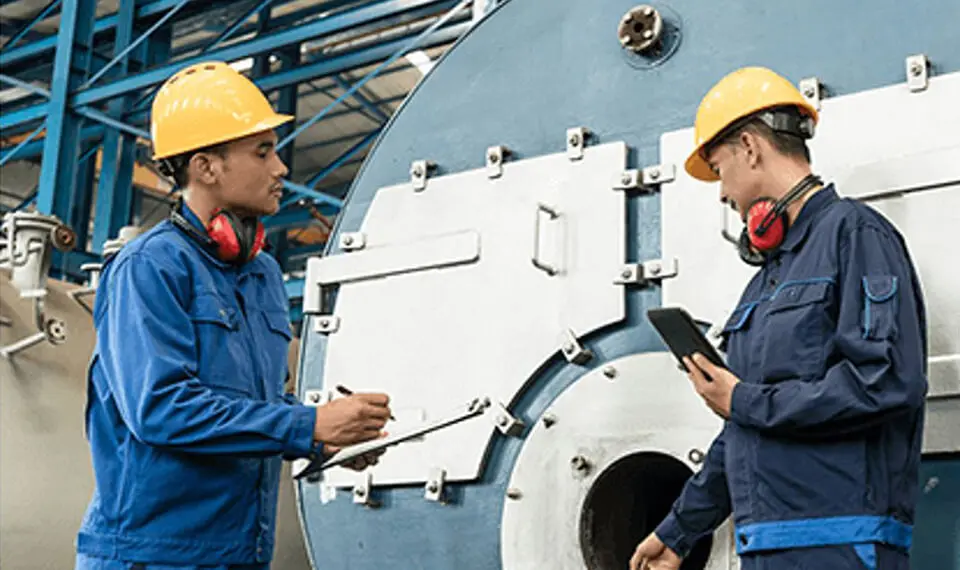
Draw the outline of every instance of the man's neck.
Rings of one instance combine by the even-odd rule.
[[[775,196],[778,200],[785,196],[792,190],[806,177],[812,173],[809,165],[804,164],[802,165],[791,163],[775,170],[773,177],[772,184],[776,190]],[[806,201],[814,194],[822,188],[822,185],[817,184],[793,201],[787,208],[786,212],[791,225],[799,215]]]
[[[184,193],[184,203],[199,219],[205,227],[213,217],[213,212],[219,207],[206,197],[200,193],[189,191]]]

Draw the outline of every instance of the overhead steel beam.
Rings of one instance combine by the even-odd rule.
[[[39,22],[52,15],[53,11],[59,6],[62,0],[53,0],[29,21],[22,23],[22,27],[0,48],[0,51],[9,49],[23,39],[28,38],[36,40],[44,39],[43,36],[35,37],[39,34],[32,32],[32,28]]]
[[[398,14],[404,11],[425,7],[439,7],[455,4],[450,0],[390,0],[371,6],[366,6],[303,26],[257,38],[253,40],[212,51],[202,56],[188,58],[116,81],[109,85],[89,88],[76,94],[73,101],[74,105],[88,105],[152,86],[162,82],[184,67],[210,59],[231,61],[273,51],[365,23],[374,21]]]
[[[352,146],[319,172],[307,181],[306,185],[314,189],[317,184],[333,172],[340,168],[356,154],[373,142],[385,126],[384,124],[368,134],[362,139]]]

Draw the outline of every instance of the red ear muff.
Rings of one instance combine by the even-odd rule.
[[[227,210],[221,210],[216,212],[208,225],[207,230],[209,236],[216,245],[218,257],[224,262],[233,263],[243,263],[254,258],[263,247],[265,240],[265,230],[263,224],[255,218],[241,219]]]
[[[760,252],[772,251],[781,245],[785,237],[788,223],[783,213],[774,212],[778,202],[768,198],[763,198],[754,202],[748,209],[745,221],[747,234],[751,245]]]

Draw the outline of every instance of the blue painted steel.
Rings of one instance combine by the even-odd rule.
[[[312,198],[321,203],[325,203],[338,208],[342,207],[343,202],[339,199],[322,192],[309,187],[298,184],[289,180],[283,180],[284,187],[291,192],[307,197]]]
[[[709,2],[705,0],[675,0],[668,5],[683,18],[683,42],[674,56],[659,67],[638,70],[622,52],[615,34],[620,17],[636,3],[619,0],[516,0],[503,4],[454,47],[416,89],[379,138],[352,187],[326,252],[337,252],[340,232],[358,231],[377,189],[406,181],[410,162],[427,157],[439,164],[440,174],[475,169],[488,146],[505,143],[519,159],[564,151],[564,130],[581,125],[591,128],[599,143],[621,140],[631,146],[631,167],[659,164],[659,138],[662,133],[691,126],[700,97],[722,76],[741,65],[770,65],[794,81],[816,74],[835,96],[905,82],[903,59],[912,53],[928,53],[938,72],[960,71],[954,21],[960,21],[960,5],[954,0],[931,0],[913,9],[910,27],[901,25],[902,3],[895,0],[877,0],[868,6],[812,0],[801,7],[773,4],[760,11],[754,2]],[[500,570],[499,537],[505,489],[524,439],[498,437],[491,445],[482,478],[473,484],[450,484],[453,503],[444,507],[424,500],[422,486],[400,487],[376,491],[381,509],[361,509],[341,493],[336,500],[322,505],[316,484],[299,482],[299,500],[309,549],[317,570],[339,569],[370,570],[391,567],[430,570]],[[583,343],[597,355],[587,366],[576,366],[556,357],[547,360],[510,410],[530,425],[566,388],[589,371],[623,355],[662,349],[662,345],[643,317],[646,309],[660,304],[658,289],[627,291],[625,321],[588,336]],[[660,199],[653,194],[628,200],[628,260],[660,258]],[[304,321],[299,391],[322,389],[328,337],[312,332],[308,318]],[[946,522],[937,532],[956,532],[957,524]],[[918,525],[917,550],[924,529]],[[799,51],[795,38],[804,38]]]
[[[302,298],[304,286],[304,279],[290,279],[285,282],[285,286],[287,295],[289,299],[298,298]]]
[[[309,180],[306,185],[310,187],[314,187],[325,178],[345,164],[356,154],[365,148],[376,139],[384,126],[375,129],[340,155]]]
[[[98,71],[81,86],[81,89],[85,89],[96,83],[97,80],[108,72],[113,66],[122,61],[124,61],[128,54],[150,36],[150,35],[161,27],[181,9],[191,0],[182,0],[174,6],[147,30],[135,40],[131,42],[124,42],[120,40],[121,33],[119,30],[125,27],[128,21],[132,27],[133,19],[132,12],[129,17],[122,15],[118,26],[118,38],[114,46],[124,45],[123,49],[118,53],[102,68]],[[124,11],[122,5],[120,11]]]
[[[302,132],[324,117],[330,110],[338,105],[345,99],[351,96],[364,85],[395,61],[410,51],[416,48],[436,31],[470,4],[472,0],[463,0],[417,36],[405,43],[394,53],[383,62],[348,89],[339,97],[302,125],[298,126],[296,130],[278,143],[278,148],[282,148],[291,142]]]
[[[147,140],[151,139],[150,133],[144,130],[125,123],[109,116],[89,106],[86,106],[73,109],[74,112],[87,118],[92,119],[111,127],[116,130],[124,132],[130,135],[143,138]]]
[[[0,159],[0,166],[2,166],[15,157],[23,148],[27,147],[36,136],[44,129],[45,125],[41,124],[32,132],[12,149],[9,152],[5,152]]]
[[[61,10],[50,102],[47,107],[43,158],[38,188],[37,208],[39,212],[56,215],[62,219],[67,219],[66,212],[62,208],[68,204],[76,183],[77,154],[79,149],[79,135],[81,120],[73,116],[68,110],[68,96],[82,79],[82,74],[89,70],[90,59],[88,50],[76,49],[77,45],[89,46],[92,40],[96,6],[96,0],[78,0],[65,3]]]
[[[7,83],[43,97],[49,99],[51,95],[49,91],[38,86],[20,80],[16,78],[4,74],[0,74],[0,82]]]
[[[364,94],[362,89],[357,89],[352,91],[351,97],[359,103],[380,122],[384,123],[390,118],[385,113]],[[351,90],[352,88],[351,84],[338,74],[332,77],[335,84],[345,91]],[[381,72],[380,77],[383,77],[383,72]]]
[[[44,141],[42,140],[31,140],[19,150],[15,147],[11,147],[0,149],[0,164],[4,164],[9,160],[8,156],[16,152],[16,158],[23,160],[32,159],[40,157],[43,151]],[[81,142],[88,142],[101,137],[105,131],[103,125],[85,125],[81,130],[79,137]],[[41,123],[37,132],[40,133],[45,125]]]
[[[60,4],[62,0],[53,0],[39,12],[28,22],[12,37],[6,42],[0,50],[6,50],[17,44],[21,40],[28,37],[33,27],[39,22],[51,16],[53,12]]]
[[[56,36],[0,52],[0,68],[6,69],[11,65],[23,62],[34,64],[39,56],[54,51],[57,45]],[[164,13],[182,0],[153,0],[152,2],[144,1],[137,2],[136,16],[138,20],[146,19],[156,15]],[[115,14],[98,19],[94,27],[94,33],[99,34],[113,29],[118,23],[119,17]],[[219,0],[215,1],[207,0],[196,7],[208,9],[216,5],[230,4],[236,0]]]
[[[188,58],[116,81],[111,84],[87,89],[77,94],[74,103],[78,105],[90,104],[161,83],[177,71],[189,65],[210,59],[230,61],[277,50],[284,47],[374,21],[413,9],[450,4],[449,0],[393,0],[370,6],[366,6],[306,25],[261,37],[249,41],[212,51],[205,55]]]

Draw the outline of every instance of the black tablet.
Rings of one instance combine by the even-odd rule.
[[[682,308],[671,307],[651,309],[647,311],[648,318],[671,351],[676,357],[684,371],[688,371],[682,361],[683,357],[689,357],[698,352],[702,354],[715,365],[726,368],[726,364],[712,344],[707,339],[690,315]]]

